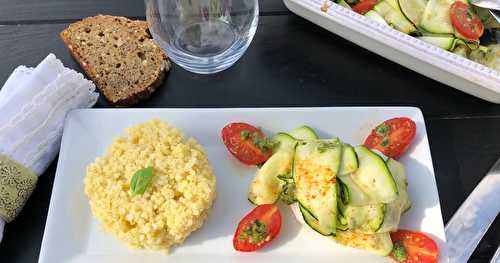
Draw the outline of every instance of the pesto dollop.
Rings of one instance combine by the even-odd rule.
[[[275,147],[276,143],[271,140],[267,138],[263,138],[260,134],[256,132],[252,132],[248,130],[242,130],[240,133],[240,138],[243,140],[250,140],[253,145],[254,145],[260,150],[265,152],[266,151],[271,150]]]
[[[253,244],[258,244],[264,242],[268,236],[268,230],[266,224],[257,219],[255,219],[255,220],[248,224],[241,232],[238,237],[239,241],[244,241]]]

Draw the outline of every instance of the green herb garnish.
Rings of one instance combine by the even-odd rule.
[[[258,136],[254,136],[252,139],[253,144],[258,148],[263,151],[266,151],[271,150],[275,147],[276,143],[271,140],[267,138],[261,138]]]
[[[472,20],[473,19],[475,14],[471,8],[468,8],[466,14],[468,19]]]
[[[266,138],[262,138],[260,134],[257,132],[251,132],[247,130],[242,130],[240,133],[240,138],[243,140],[251,140],[252,144],[262,151],[266,151],[271,150],[279,143],[274,141],[270,139]]]
[[[392,253],[393,257],[400,262],[406,261],[406,260],[408,256],[406,250],[404,246],[400,241],[396,241],[394,244],[394,245]]]
[[[376,127],[376,130],[377,134],[384,136],[388,134],[389,130],[389,126],[384,123],[380,124],[380,125]]]
[[[268,230],[266,224],[261,221],[257,219],[253,221],[243,229],[237,238],[241,241],[245,241],[251,244],[258,244],[262,242],[267,238],[268,234]]]
[[[478,15],[483,24],[487,22],[490,18],[490,15],[488,14],[484,14],[482,15]]]
[[[145,192],[150,183],[151,183],[153,175],[153,167],[148,167],[139,170],[134,174],[131,180],[130,185],[131,196],[141,195]]]
[[[250,136],[250,131],[246,130],[242,130],[240,133],[240,135],[241,139],[245,140],[249,138]]]
[[[389,139],[388,137],[384,137],[381,143],[381,146],[384,147],[388,146],[389,144]]]

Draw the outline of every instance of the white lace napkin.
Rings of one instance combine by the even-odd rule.
[[[92,107],[96,102],[98,95],[95,90],[95,85],[90,81],[85,79],[83,75],[65,67],[53,54],[49,54],[35,69],[21,66],[15,69],[0,91],[0,153],[8,157],[32,171],[37,177],[42,174],[58,153],[65,117],[68,112],[74,109]],[[5,222],[0,217],[0,243],[2,239]]]

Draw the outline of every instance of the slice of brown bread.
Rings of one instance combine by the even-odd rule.
[[[152,40],[145,21],[134,21],[124,17],[99,15],[81,20],[68,26],[60,35],[72,55],[78,62],[111,104],[118,106],[129,106],[149,96],[163,81],[165,74],[170,68],[171,64],[168,58],[158,45]]]

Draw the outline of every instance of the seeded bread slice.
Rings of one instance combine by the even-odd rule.
[[[59,34],[72,55],[81,66],[111,104],[118,106],[129,106],[136,103],[140,100],[148,97],[163,81],[165,74],[169,70],[171,65],[169,59],[157,44],[151,39],[146,21],[134,21],[124,17],[100,15],[81,20],[70,25]]]

